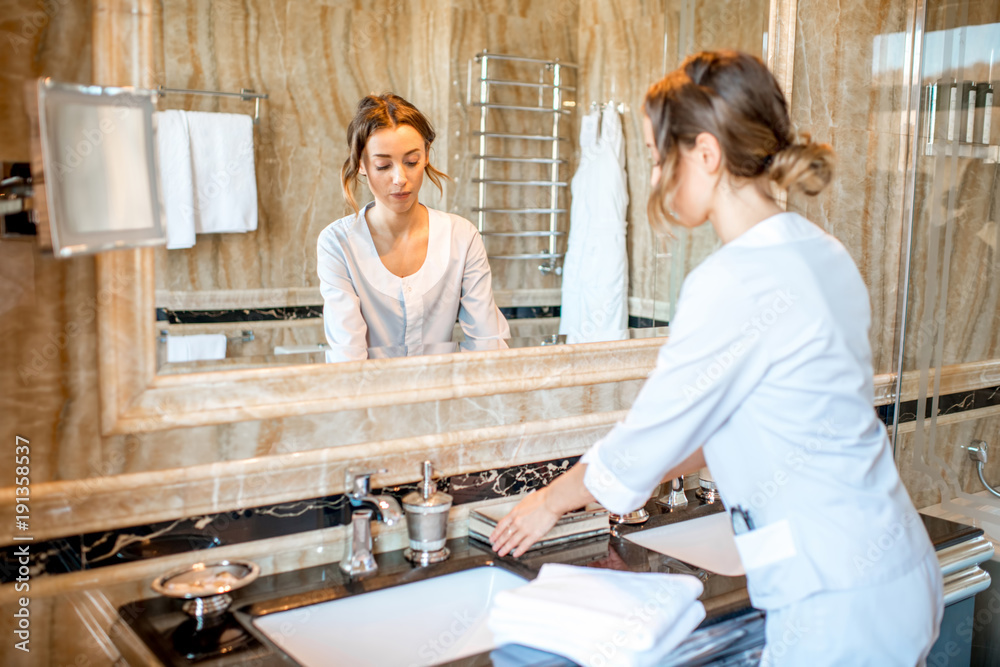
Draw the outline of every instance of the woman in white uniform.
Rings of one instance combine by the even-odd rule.
[[[753,605],[767,611],[764,665],[922,665],[937,635],[943,611],[941,574],[933,547],[897,473],[884,427],[875,414],[869,337],[870,309],[866,288],[850,256],[837,240],[795,213],[783,212],[771,196],[773,186],[816,194],[830,181],[833,155],[830,146],[794,140],[785,100],[774,78],[758,58],[733,52],[698,53],[649,89],[645,101],[645,137],[655,161],[649,217],[693,228],[709,220],[724,245],[694,270],[684,282],[668,340],[628,416],[550,486],[526,497],[497,527],[490,539],[499,555],[521,555],[565,513],[595,499],[615,514],[641,508],[659,482],[709,466],[732,515]]]
[[[506,347],[504,340],[510,337],[508,324],[494,302],[489,263],[481,237],[471,222],[458,216],[427,208],[417,200],[425,173],[440,190],[440,179],[448,177],[429,163],[429,151],[436,135],[427,119],[414,106],[392,93],[363,98],[348,128],[349,155],[341,171],[342,190],[355,213],[336,221],[322,231],[318,241],[318,271],[324,303],[324,328],[329,347],[327,361],[367,359],[370,347],[380,349],[390,356],[449,351],[455,325],[459,321],[466,338],[481,349]],[[365,178],[374,200],[360,210],[352,194],[360,176]]]

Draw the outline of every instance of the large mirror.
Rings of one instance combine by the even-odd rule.
[[[510,348],[666,335],[672,300],[685,274],[715,247],[711,228],[668,241],[657,239],[646,224],[645,210],[650,162],[640,134],[642,96],[646,86],[692,51],[725,46],[764,56],[770,11],[768,0],[687,3],[662,2],[662,12],[630,9],[618,17],[588,16],[579,3],[551,2],[533,10],[545,19],[528,30],[497,30],[517,19],[485,12],[472,1],[466,10],[429,9],[407,2],[388,2],[371,9],[326,11],[321,3],[294,3],[273,22],[239,3],[159,3],[152,28],[154,69],[162,87],[212,93],[252,88],[269,96],[263,102],[231,96],[173,93],[162,96],[159,110],[195,111],[189,123],[219,122],[222,114],[258,115],[260,121],[234,133],[233,146],[255,176],[256,190],[244,189],[257,211],[252,226],[238,212],[247,202],[210,207],[218,217],[187,242],[155,251],[158,372],[171,373],[323,362],[327,359],[316,245],[323,228],[351,212],[340,190],[339,171],[348,153],[346,132],[359,98],[371,92],[396,92],[417,106],[436,127],[431,163],[451,176],[440,192],[425,178],[420,203],[470,220],[480,229],[492,272],[492,293],[510,328]],[[620,193],[605,182],[587,183],[586,166],[614,152],[595,148],[594,143],[619,143],[626,179]],[[466,338],[456,321],[452,344],[371,349],[372,358],[490,347]],[[595,197],[625,199],[619,220],[588,220],[586,202],[574,204],[573,189]],[[235,177],[221,166],[197,176],[209,197]],[[194,140],[182,157],[196,163],[203,148]],[[364,183],[354,190],[359,204],[373,200]],[[280,58],[265,45],[283,44]]]
[[[672,299],[685,275],[716,246],[710,228],[669,240],[656,238],[645,219],[650,160],[641,138],[641,100],[647,86],[695,50],[733,47],[763,56],[788,86],[791,50],[777,47],[794,29],[794,2],[725,0],[613,4],[558,1],[533,3],[526,15],[503,15],[471,0],[441,8],[394,0],[366,9],[305,2],[270,8],[236,2],[151,2],[139,67],[107,69],[112,79],[143,71],[139,85],[213,93],[253,89],[267,100],[177,92],[162,96],[158,110],[259,116],[250,129],[256,205],[255,226],[196,235],[193,246],[102,256],[98,266],[101,283],[113,296],[103,310],[101,366],[105,432],[137,431],[404,401],[407,390],[422,392],[419,400],[643,378],[667,329]],[[480,229],[491,267],[493,296],[511,328],[510,349],[437,357],[431,362],[410,358],[327,364],[316,243],[323,228],[350,212],[340,189],[339,172],[347,154],[346,128],[362,95],[392,91],[422,110],[438,131],[430,155],[433,165],[452,176],[440,192],[425,180],[420,203],[469,220]],[[623,222],[627,290],[621,295],[628,331],[575,346],[560,328],[564,294],[576,284],[563,262],[574,226],[572,180],[589,155],[584,130],[596,122],[602,138],[610,116],[620,125],[627,203]],[[169,339],[197,335],[224,336],[222,359],[167,362]],[[141,339],[134,350],[121,350],[112,343],[126,336]],[[372,200],[363,183],[355,191],[359,204]]]

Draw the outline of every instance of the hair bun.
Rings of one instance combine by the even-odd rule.
[[[771,179],[781,188],[788,191],[798,189],[811,196],[820,193],[832,179],[835,156],[833,149],[829,144],[813,142],[808,134],[803,134],[801,142],[794,142],[774,155],[769,166],[768,173]]]

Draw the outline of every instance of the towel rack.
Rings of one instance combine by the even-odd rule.
[[[236,336],[226,336],[228,342],[251,342],[255,340],[254,332],[250,329],[240,331],[242,335]],[[161,343],[166,341],[170,334],[167,329],[161,329],[159,333],[158,340]]]
[[[484,237],[498,237],[547,238],[545,251],[514,254],[489,254],[492,259],[515,260],[544,260],[539,269],[544,274],[562,274],[561,262],[565,254],[557,252],[557,239],[567,233],[559,230],[559,217],[567,214],[567,209],[560,206],[559,195],[569,184],[560,174],[560,167],[569,162],[560,152],[567,140],[560,136],[560,121],[571,114],[576,101],[564,99],[564,93],[577,91],[575,86],[567,85],[564,79],[564,69],[578,70],[575,63],[488,52],[484,50],[476,55],[472,61],[478,65],[478,99],[469,104],[480,109],[479,127],[472,135],[478,138],[478,151],[473,157],[478,163],[473,181],[478,189],[477,206],[471,210],[476,214],[477,227]],[[548,206],[512,208],[486,206],[488,186],[548,189]],[[548,216],[548,228],[544,230],[490,231],[487,224],[489,216],[535,214]],[[522,180],[488,177],[487,164],[496,162],[503,163],[548,165],[548,177]],[[539,65],[539,81],[534,82],[496,77],[496,69],[490,70],[490,63],[503,61]],[[527,127],[538,126],[541,131],[513,132],[494,131],[490,129],[489,116],[496,112],[507,114],[526,114]],[[513,87],[538,90],[538,106],[499,103],[492,93],[498,88]],[[548,145],[546,157],[504,154],[508,140],[536,142]],[[470,62],[470,98],[474,93],[472,62]],[[551,103],[546,105],[543,98],[551,92]]]
[[[251,89],[242,88],[239,93],[229,92],[186,89],[167,88],[160,86],[156,89],[157,95],[173,94],[196,95],[202,95],[224,97],[231,97],[239,98],[244,101],[253,101],[255,106],[253,124],[257,125],[259,121],[260,100],[270,99],[268,94],[258,93]]]

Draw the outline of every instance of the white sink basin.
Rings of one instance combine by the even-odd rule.
[[[496,592],[525,585],[526,579],[496,567],[480,567],[421,581],[258,617],[252,623],[274,643],[305,667],[326,667],[330,665],[426,667],[495,649],[492,635],[486,625],[487,612]]]
[[[709,516],[692,519],[656,528],[641,531],[627,535],[626,539],[650,550],[666,555],[708,571],[726,576],[743,576],[745,572],[735,544],[729,512],[721,512]]]

